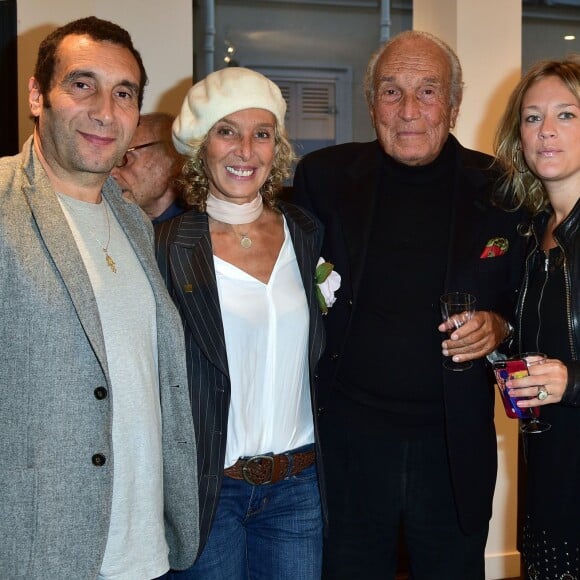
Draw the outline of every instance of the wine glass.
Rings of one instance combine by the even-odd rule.
[[[539,407],[527,408],[526,411],[532,411],[531,416],[524,418],[519,429],[524,433],[539,433],[547,431],[551,428],[551,424],[545,421],[539,419],[540,411]],[[538,352],[525,352],[519,356],[525,360],[528,368],[538,364],[543,364],[547,357],[546,354]]]
[[[440,304],[442,317],[444,321],[451,321],[455,327],[447,332],[450,336],[454,330],[459,328],[472,318],[475,311],[475,297],[471,294],[463,292],[451,292],[443,294],[440,298]],[[454,362],[452,358],[448,358],[442,363],[446,369],[454,371],[463,371],[472,367],[471,361],[459,362]]]
[[[522,422],[520,426],[521,432],[531,434],[545,432],[551,428],[550,424],[539,419],[539,408],[535,407],[521,408],[517,406],[517,401],[522,398],[508,393],[508,389],[505,386],[505,382],[510,379],[519,378],[529,375],[528,367],[538,364],[542,364],[546,358],[545,354],[537,352],[527,352],[509,359],[497,361],[492,364],[497,384],[502,400],[506,414],[510,418],[520,419]]]

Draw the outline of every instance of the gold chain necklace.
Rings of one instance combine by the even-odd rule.
[[[106,245],[102,243],[89,223],[87,223],[81,216],[81,220],[90,234],[100,247],[105,255],[105,260],[107,265],[112,272],[116,273],[117,270],[115,261],[108,251],[111,237],[111,227],[106,200],[103,198],[101,203],[104,208],[107,225],[107,240]],[[67,196],[63,194],[59,194],[59,198],[63,201],[69,210],[78,217],[72,205],[66,198]]]
[[[253,200],[247,203],[241,204],[237,204],[218,198],[209,191],[206,201],[206,212],[210,218],[219,223],[230,225],[236,237],[239,237],[240,246],[244,249],[251,249],[253,241],[249,236],[249,232],[252,224],[258,220],[264,210],[263,199],[259,191]],[[247,228],[245,232],[238,232],[233,225],[243,225]]]
[[[244,233],[242,232],[238,232],[232,227],[232,228],[234,232],[240,239],[240,246],[245,249],[250,249],[252,246],[252,241],[248,234],[249,234],[249,230]]]

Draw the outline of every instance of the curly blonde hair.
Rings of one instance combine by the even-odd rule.
[[[540,178],[531,172],[525,161],[522,150],[520,127],[522,102],[527,92],[533,84],[548,77],[554,77],[560,79],[580,103],[580,55],[573,55],[563,60],[543,60],[532,66],[518,84],[511,95],[496,134],[494,144],[494,148],[497,161],[504,171],[500,189],[504,201],[509,201],[509,205],[517,208],[524,207],[534,215],[545,209],[549,204],[548,194]]]
[[[179,184],[182,189],[185,201],[191,206],[201,212],[206,212],[206,202],[209,192],[209,180],[204,163],[204,158],[208,140],[209,132],[203,138],[189,143],[192,153],[184,164]],[[275,146],[273,166],[269,175],[260,190],[265,205],[270,208],[274,208],[276,196],[281,189],[285,180],[290,175],[292,165],[296,158],[293,148],[284,130],[280,130],[276,123],[275,132]]]

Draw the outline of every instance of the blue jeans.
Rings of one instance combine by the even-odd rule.
[[[322,532],[323,528],[316,467],[312,465],[296,475],[276,483],[259,486],[253,486],[244,481],[224,477],[217,511],[206,546],[194,566],[185,571],[169,573],[168,580],[318,580],[321,575],[322,551]]]

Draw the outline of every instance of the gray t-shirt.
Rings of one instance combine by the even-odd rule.
[[[95,204],[84,202],[59,194],[59,198],[88,273],[97,303],[105,342],[110,381],[109,389],[113,410],[112,434],[114,461],[113,493],[110,525],[106,548],[99,576],[103,580],[141,580],[160,576],[168,570],[168,547],[164,536],[161,418],[159,395],[158,361],[155,299],[148,280],[130,243],[106,202]]]

